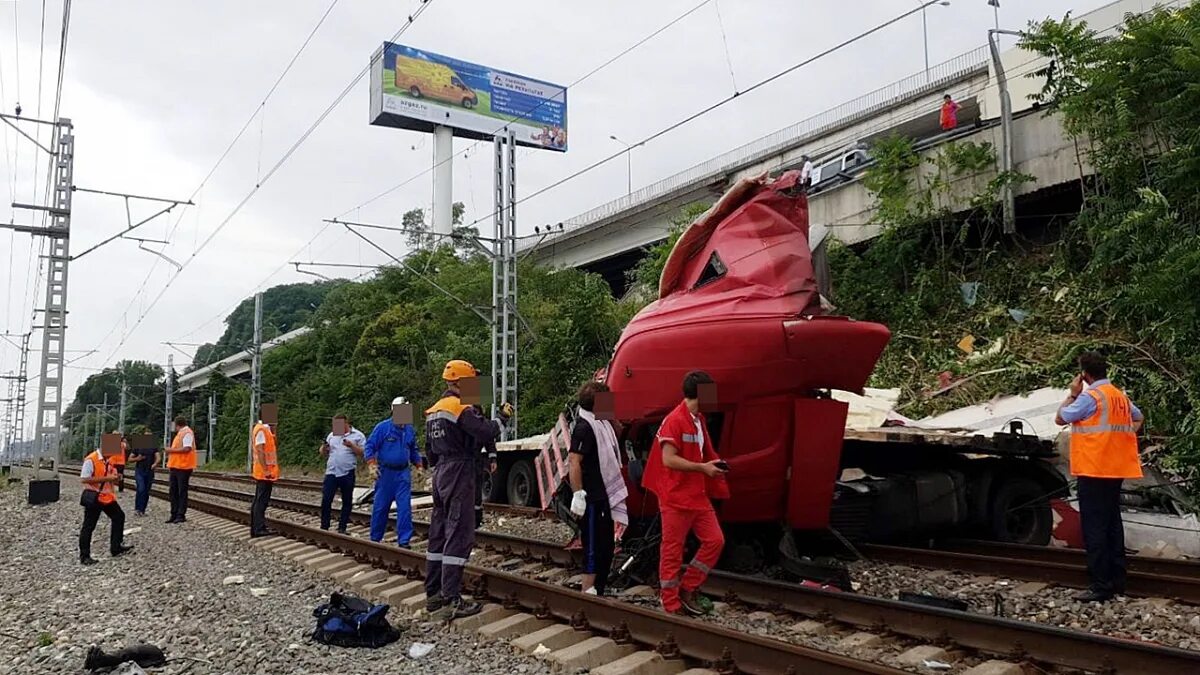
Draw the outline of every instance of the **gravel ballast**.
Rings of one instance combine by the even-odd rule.
[[[127,512],[126,543],[137,547],[129,555],[114,559],[107,555],[108,521],[102,515],[92,547],[99,564],[85,568],[78,563],[77,538],[82,515],[73,481],[64,477],[60,502],[36,507],[26,504],[23,484],[0,490],[0,543],[5,553],[0,565],[0,634],[5,635],[7,647],[0,659],[0,673],[80,673],[88,646],[95,644],[109,651],[142,641],[154,644],[166,651],[170,663],[149,672],[169,674],[244,673],[437,673],[532,674],[549,672],[543,663],[515,655],[506,644],[480,642],[475,636],[444,629],[444,625],[410,620],[393,609],[388,618],[404,633],[398,642],[377,650],[331,648],[312,641],[313,609],[339,588],[336,583],[234,539],[221,536],[194,523],[165,525],[166,503],[152,498],[147,518],[133,517],[129,489],[120,498]],[[418,660],[407,656],[413,642],[433,643],[434,651]],[[245,583],[224,585],[223,579],[243,575]]]

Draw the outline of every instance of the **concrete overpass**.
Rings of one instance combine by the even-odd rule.
[[[641,258],[646,247],[665,238],[678,214],[689,204],[714,202],[737,178],[799,167],[801,155],[810,155],[816,163],[843,152],[849,146],[895,133],[917,140],[927,156],[940,144],[951,141],[969,141],[1002,146],[998,124],[1000,98],[993,65],[986,46],[977,49],[763,137],[564,221],[566,232],[525,248],[534,260],[546,265],[579,267],[602,274],[616,290],[622,286],[623,274]],[[1018,194],[1026,205],[1037,192],[1077,181],[1091,170],[1080,165],[1072,143],[1063,133],[1058,118],[1031,110],[1030,97],[1043,86],[1037,78],[1026,77],[1047,65],[1044,59],[1014,47],[1001,54],[1001,62],[1008,77],[1010,96],[1018,116],[1014,126],[1014,168],[1036,179],[1019,187]],[[862,185],[860,173],[846,181],[810,196],[810,216],[814,229],[847,243],[857,243],[875,237],[882,229],[873,221],[872,199]],[[1100,33],[1115,33],[1125,14],[1143,12],[1157,4],[1176,5],[1181,3],[1146,0],[1119,0],[1078,18]],[[949,93],[960,103],[959,131],[944,135],[937,124],[942,94]],[[961,184],[963,189],[982,185],[996,175],[992,170]]]
[[[213,375],[218,374],[231,378],[247,376],[251,372],[253,353],[249,350],[243,350],[218,362],[177,377],[177,390],[181,392],[191,391],[206,386]],[[302,336],[311,331],[311,327],[302,327],[262,343],[262,349],[264,353],[269,351],[278,346]]]

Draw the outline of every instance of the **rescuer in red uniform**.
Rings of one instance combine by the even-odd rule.
[[[646,468],[643,485],[657,496],[662,524],[659,573],[661,603],[667,613],[679,613],[683,610],[695,615],[711,612],[712,602],[697,591],[719,558],[724,544],[724,537],[710,500],[728,498],[728,488],[723,476],[729,468],[715,452],[701,409],[715,403],[715,385],[711,377],[703,371],[692,371],[684,377],[682,386],[684,399],[664,420],[657,433]],[[685,542],[690,530],[700,540],[700,548],[681,579],[680,572]]]

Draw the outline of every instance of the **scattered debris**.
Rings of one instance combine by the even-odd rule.
[[[1030,316],[1029,312],[1019,309],[1011,308],[1007,310],[1012,319],[1019,324],[1023,323],[1024,320]]]
[[[269,588],[250,588],[251,594],[255,597],[263,597],[269,593]]]
[[[973,307],[976,303],[979,289],[981,285],[980,282],[965,282],[960,284],[960,290],[964,303],[969,307]]]
[[[975,336],[968,334],[961,339],[957,344],[958,348],[965,353],[970,354],[974,352],[974,347],[976,340]]]
[[[925,660],[921,663],[924,667],[936,670],[948,670],[953,667],[951,664],[934,660]]]
[[[230,585],[234,585],[241,584],[245,583],[245,579],[244,575],[231,575],[223,578],[222,584],[226,586]]]
[[[414,642],[410,647],[408,654],[410,658],[419,659],[424,657],[431,653],[434,649],[435,645],[430,643]]]
[[[536,657],[540,657],[549,654],[552,650],[540,642],[532,653],[532,655]]]

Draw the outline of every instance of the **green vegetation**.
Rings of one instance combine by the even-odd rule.
[[[38,635],[37,640],[37,647],[45,647],[50,645],[54,643],[54,638],[49,632],[43,632]]]
[[[1069,17],[1031,25],[1023,45],[1054,60],[1054,66],[1034,74],[1049,80],[1037,99],[1062,119],[1081,154],[1098,172],[1081,183],[1085,202],[1077,218],[1051,223],[1052,241],[998,235],[996,200],[1001,182],[1024,180],[1011,175],[985,182],[979,174],[993,164],[991,148],[959,143],[946,148],[917,171],[919,159],[906,142],[890,138],[877,146],[878,161],[865,180],[877,199],[880,221],[893,226],[864,250],[831,249],[834,301],[843,313],[888,324],[895,335],[874,376],[876,386],[900,386],[911,405],[903,412],[915,416],[1049,384],[1065,385],[1074,369],[1074,357],[1085,349],[1100,349],[1115,366],[1114,377],[1147,413],[1149,435],[1166,446],[1165,464],[1193,475],[1200,463],[1200,312],[1193,290],[1200,286],[1200,101],[1200,8],[1195,5],[1129,18],[1123,39],[1103,40]],[[923,395],[939,388],[937,372],[976,378],[936,398]],[[947,205],[963,195],[967,189],[975,209],[953,217]],[[976,336],[975,357],[968,356],[955,345],[964,335]],[[964,300],[963,283],[979,283],[973,307]]]

